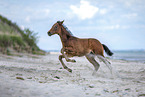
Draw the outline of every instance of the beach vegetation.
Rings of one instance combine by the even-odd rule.
[[[28,28],[27,28],[23,30],[15,23],[12,22],[6,18],[1,15],[0,16],[0,52],[5,53],[9,52],[10,53],[11,51],[22,52],[26,52],[34,54],[44,54],[45,52],[41,50],[40,49],[37,45],[39,37],[38,38],[38,33],[36,33],[33,31],[32,31]],[[13,50],[10,50],[11,49]]]

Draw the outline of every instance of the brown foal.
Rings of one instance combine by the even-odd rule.
[[[63,46],[61,50],[61,54],[62,53],[59,57],[59,59],[64,69],[69,70],[67,71],[72,72],[72,70],[65,65],[62,59],[63,58],[65,58],[67,62],[77,62],[73,59],[69,59],[69,57],[77,56],[81,57],[79,56],[86,56],[86,57],[90,63],[92,63],[95,68],[96,72],[98,70],[100,65],[99,64],[95,59],[95,55],[102,61],[105,63],[108,68],[112,71],[110,62],[105,59],[107,58],[105,58],[103,53],[104,51],[105,49],[105,51],[108,55],[112,56],[113,54],[108,48],[106,45],[102,44],[96,39],[91,38],[85,39],[81,39],[73,36],[71,33],[63,24],[64,21],[57,21],[48,32],[49,37],[50,36],[56,34],[58,34],[59,35]]]

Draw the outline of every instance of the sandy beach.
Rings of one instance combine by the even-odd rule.
[[[66,63],[65,59],[64,61],[67,65],[67,66],[73,70],[73,72],[71,73],[62,68],[62,66],[59,61],[58,58],[59,54],[51,53],[53,54],[48,54],[44,56],[33,55],[27,54],[20,54],[17,56],[9,56],[0,54],[0,97],[145,97],[145,63],[136,62],[132,62],[120,60],[109,60],[112,64],[112,66],[117,73],[118,71],[119,76],[113,75],[115,76],[113,76],[103,62],[99,62],[101,66],[98,72],[94,72],[94,68],[91,63],[88,62],[85,57],[73,57],[76,61],[76,63]],[[98,60],[97,57],[96,60]]]

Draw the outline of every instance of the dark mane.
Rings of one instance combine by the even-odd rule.
[[[69,34],[73,36],[72,32],[63,24],[62,24],[64,28],[65,28],[68,33],[69,31]]]

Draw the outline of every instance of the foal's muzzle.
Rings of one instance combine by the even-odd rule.
[[[52,35],[51,32],[48,32],[48,35],[51,36]]]

